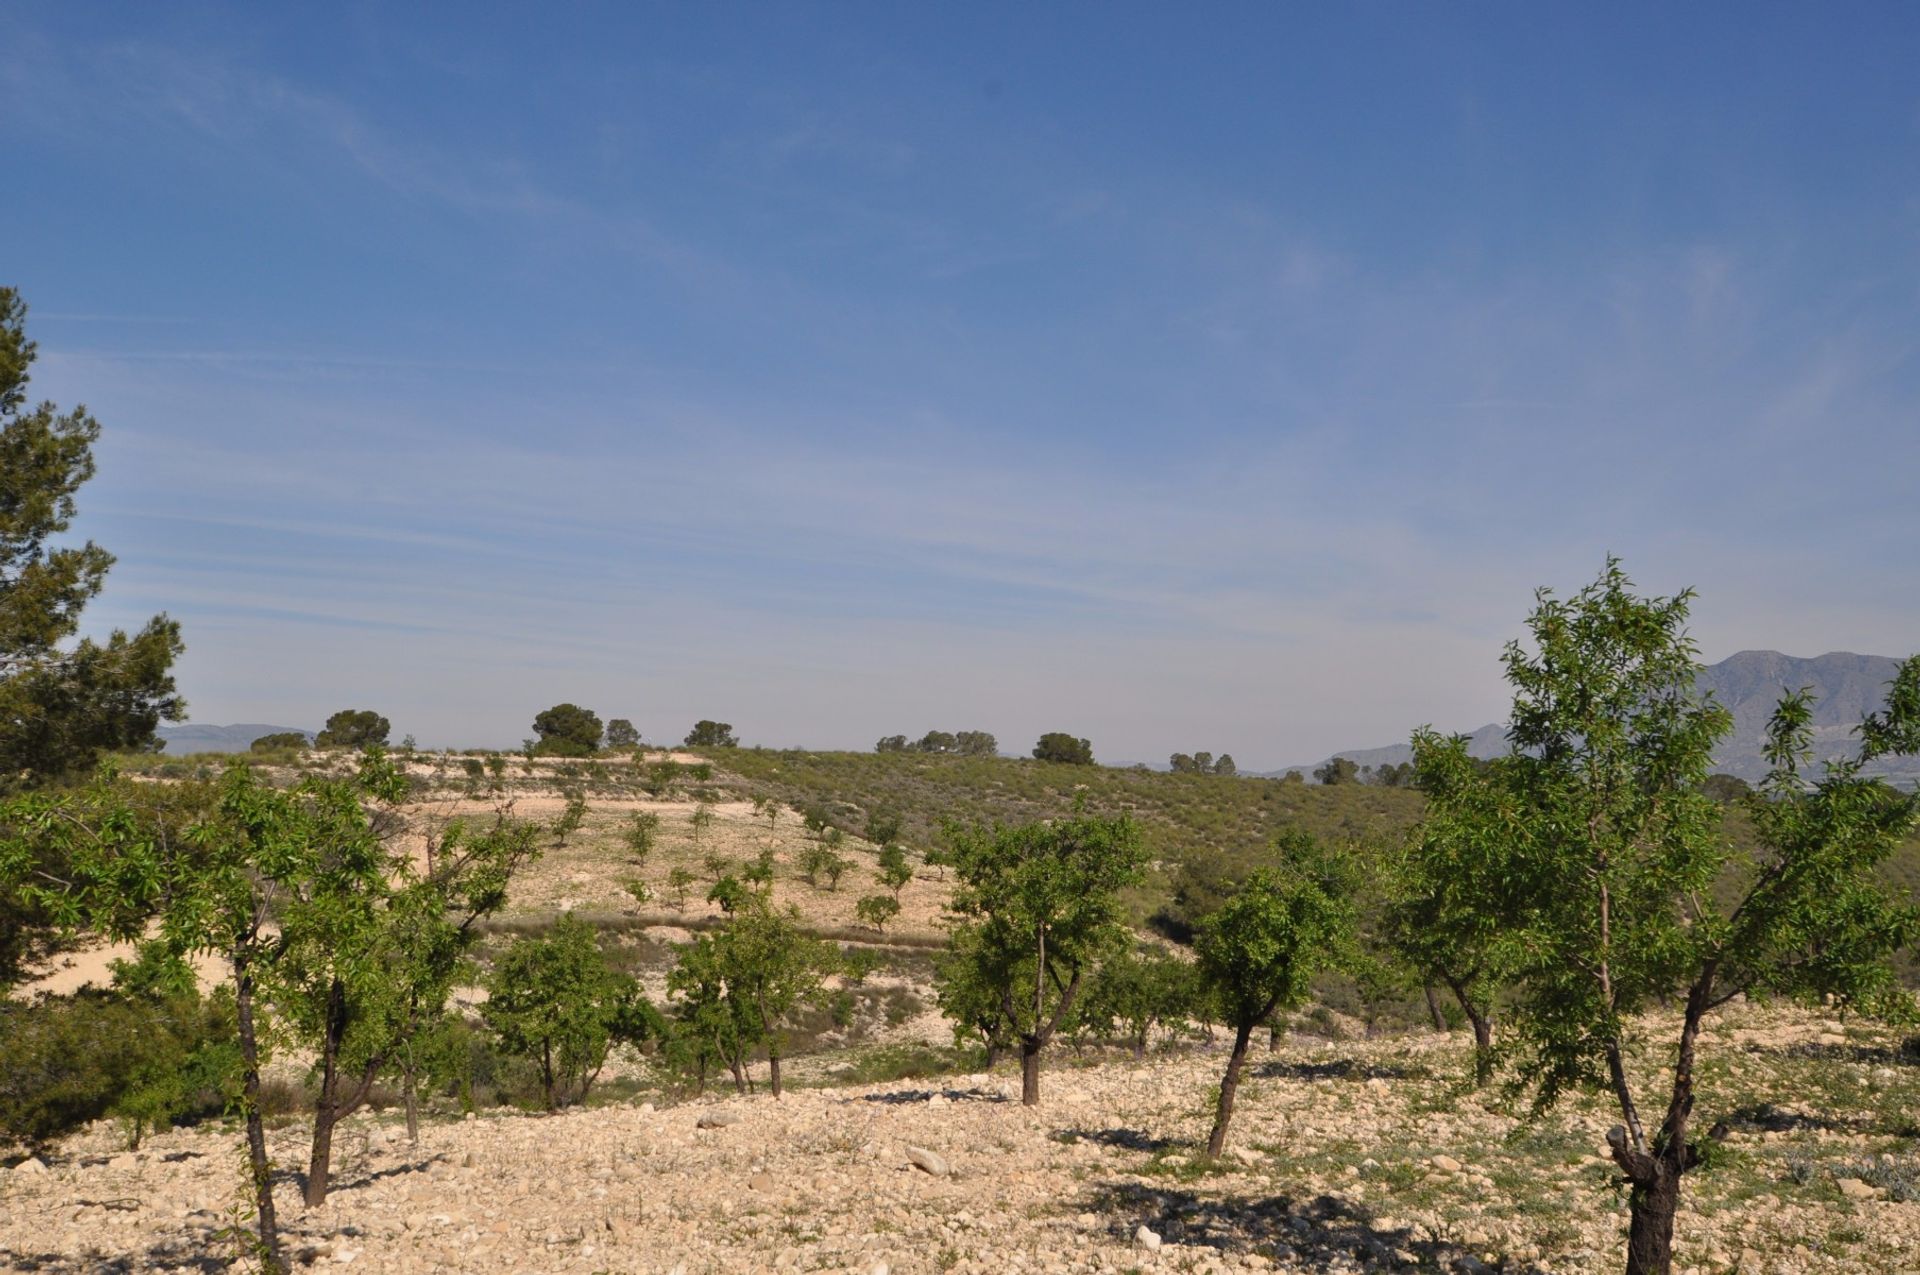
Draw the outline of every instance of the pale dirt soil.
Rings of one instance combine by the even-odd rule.
[[[1483,1270],[1567,1273],[1618,1269],[1626,1217],[1601,1151],[1612,1115],[1599,1100],[1580,1100],[1530,1126],[1495,1099],[1460,1092],[1463,1038],[1422,1033],[1364,1042],[1295,1040],[1253,1059],[1224,1165],[1208,1170],[1196,1157],[1223,1056],[1216,1047],[1075,1067],[1067,1050],[1055,1050],[1037,1111],[1018,1105],[1018,1077],[1007,1073],[707,1101],[662,1109],[618,1104],[549,1117],[502,1115],[428,1121],[418,1148],[408,1145],[393,1113],[353,1117],[336,1145],[337,1190],[323,1209],[303,1211],[294,1175],[283,1172],[277,1196],[300,1270],[542,1272],[933,1271]],[[1727,1140],[1728,1164],[1690,1175],[1678,1239],[1682,1271],[1875,1272],[1920,1270],[1920,1203],[1898,1202],[1852,1175],[1860,1157],[1913,1141],[1878,1128],[1920,1102],[1920,1067],[1899,1062],[1895,1035],[1781,1011],[1740,1008],[1705,1044],[1713,1078],[1701,1106],[1720,1112],[1755,1081],[1779,1103],[1769,1123],[1738,1125]],[[100,1126],[62,1146],[47,1170],[0,1175],[0,1267],[64,1272],[208,1269],[243,1181],[238,1132],[212,1127],[168,1132],[129,1154]],[[271,1138],[277,1164],[304,1165],[306,1128],[295,1120]],[[944,1156],[953,1174],[938,1178],[907,1166],[909,1145]],[[697,1130],[695,1118],[718,1109],[739,1117],[726,1128]],[[1152,1250],[1135,1237],[1144,1225],[1164,1242]]]

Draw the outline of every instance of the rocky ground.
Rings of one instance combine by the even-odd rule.
[[[881,1271],[906,1272],[1499,1270],[1544,1273],[1618,1269],[1626,1213],[1601,1150],[1611,1115],[1600,1102],[1576,1102],[1533,1124],[1496,1098],[1462,1092],[1463,1040],[1425,1033],[1370,1041],[1293,1040],[1260,1057],[1242,1096],[1228,1159],[1209,1166],[1196,1154],[1223,1055],[1205,1047],[1079,1065],[1064,1051],[1047,1073],[1042,1107],[1021,1108],[1015,1075],[974,1075],[663,1105],[619,1103],[550,1117],[515,1114],[429,1120],[414,1147],[392,1113],[356,1116],[337,1145],[337,1188],[326,1207],[302,1210],[296,1173],[283,1173],[277,1191],[289,1250],[302,1270],[557,1272]],[[1777,1011],[1744,1009],[1712,1033],[1703,1108],[1729,1124],[1716,1164],[1690,1177],[1679,1242],[1683,1270],[1805,1272],[1920,1271],[1919,1064],[1900,1051],[1898,1034]],[[171,1131],[129,1154],[104,1126],[0,1175],[0,1267],[68,1272],[220,1269],[235,1248],[225,1229],[244,1222],[242,1142],[232,1127]],[[304,1125],[293,1121],[272,1135],[276,1163],[304,1165]]]

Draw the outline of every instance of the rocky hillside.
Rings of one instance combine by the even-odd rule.
[[[1057,1052],[1037,1110],[1019,1105],[1017,1074],[970,1075],[679,1103],[626,1101],[562,1115],[436,1116],[411,1146],[393,1113],[354,1116],[336,1142],[337,1189],[323,1208],[303,1210],[298,1192],[307,1128],[296,1118],[272,1133],[281,1215],[297,1271],[607,1272],[706,1275],[738,1271],[920,1273],[1496,1271],[1544,1275],[1618,1269],[1627,1219],[1603,1145],[1614,1116],[1601,1101],[1579,1099],[1532,1124],[1494,1098],[1462,1093],[1465,1041],[1426,1032],[1371,1041],[1299,1039],[1256,1061],[1243,1087],[1227,1159],[1209,1166],[1198,1158],[1223,1052],[1204,1047],[1079,1067]],[[1910,1114],[1920,1102],[1920,1070],[1884,1030],[1746,1007],[1709,1032],[1701,1127],[1724,1118],[1728,1130],[1715,1166],[1688,1177],[1678,1236],[1680,1271],[1812,1273],[1911,1270],[1920,1246],[1920,1187]],[[243,1190],[240,1134],[215,1125],[167,1133],[128,1153],[104,1126],[0,1174],[0,1268],[44,1272],[201,1271],[223,1267]]]

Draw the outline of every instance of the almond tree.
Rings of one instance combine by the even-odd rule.
[[[1495,997],[1515,959],[1516,927],[1511,924],[1512,848],[1518,844],[1520,809],[1507,784],[1487,779],[1486,771],[1509,765],[1505,758],[1482,764],[1468,755],[1466,736],[1443,737],[1424,729],[1412,737],[1418,785],[1429,797],[1428,812],[1393,871],[1380,932],[1386,943],[1430,990],[1436,981],[1452,992],[1474,1033],[1474,1084],[1484,1086],[1493,1078]]]
[[[1695,650],[1684,629],[1692,593],[1643,600],[1611,559],[1599,579],[1568,601],[1541,590],[1528,623],[1533,649],[1510,643],[1504,661],[1514,692],[1510,758],[1483,778],[1516,808],[1506,920],[1516,931],[1518,1072],[1543,1111],[1571,1087],[1610,1091],[1622,1116],[1607,1141],[1629,1187],[1628,1275],[1666,1275],[1683,1178],[1703,1155],[1692,1135],[1700,1032],[1708,1016],[1740,995],[1820,999],[1872,1012],[1910,1005],[1888,957],[1917,931],[1915,912],[1875,880],[1875,869],[1920,821],[1920,799],[1862,775],[1867,762],[1920,748],[1920,657],[1903,664],[1884,710],[1861,723],[1857,756],[1830,764],[1811,785],[1804,771],[1811,713],[1805,694],[1788,694],[1773,716],[1767,748],[1772,774],[1750,803],[1759,845],[1739,851],[1724,836],[1718,809],[1703,789],[1713,748],[1730,727],[1729,714],[1697,694]],[[1641,1040],[1670,1032],[1670,1047],[1656,1052],[1657,1079],[1634,1062]],[[1641,1114],[1641,1098],[1664,1089],[1664,1108],[1651,1124]]]
[[[1240,1077],[1254,1029],[1304,1002],[1314,974],[1341,956],[1353,926],[1352,882],[1342,859],[1324,850],[1309,833],[1285,834],[1276,845],[1280,865],[1257,870],[1202,925],[1195,944],[1201,982],[1218,1007],[1222,1022],[1234,1030],[1233,1046],[1219,1092],[1215,1118],[1206,1153],[1216,1158],[1223,1150]]]
[[[1119,902],[1120,890],[1139,881],[1146,861],[1139,830],[1131,818],[1080,816],[1013,827],[949,827],[950,861],[960,881],[951,903],[956,951],[971,954],[964,982],[985,985],[998,1000],[1000,1013],[1019,1042],[1022,1060],[1022,1102],[1031,1106],[1040,1102],[1041,1053],[1070,1015],[1086,981],[1103,958],[1120,947],[1127,937]]]

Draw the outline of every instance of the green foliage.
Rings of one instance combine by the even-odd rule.
[[[668,873],[667,886],[674,895],[676,908],[681,910],[685,908],[689,890],[697,879],[692,871],[683,866],[676,866]]]
[[[322,748],[340,748],[353,750],[386,746],[392,728],[387,718],[371,710],[342,710],[330,715],[323,729],[314,737],[314,746]]]
[[[716,818],[715,812],[710,804],[700,800],[695,806],[689,817],[689,822],[694,846],[697,853],[701,834],[707,829],[711,827]]]
[[[634,864],[644,866],[657,844],[661,820],[658,812],[633,812],[622,831],[622,839]]]
[[[1484,765],[1467,754],[1467,736],[1443,737],[1424,729],[1412,737],[1418,783],[1429,798],[1428,814],[1390,874],[1389,899],[1378,930],[1382,941],[1423,984],[1446,986],[1476,1027],[1475,1079],[1484,1085],[1492,1076],[1491,1034],[1495,997],[1520,959],[1519,930],[1510,920],[1517,908],[1513,889],[1520,872],[1512,858],[1522,835],[1522,809],[1504,773],[1512,763],[1503,759]]]
[[[99,1118],[117,1117],[136,1148],[145,1133],[179,1120],[219,1114],[231,1099],[240,1068],[231,997],[201,998],[191,991],[163,996],[87,990],[69,997],[47,997],[29,1004],[0,1001],[0,1136],[37,1149]]]
[[[605,745],[608,749],[623,751],[637,747],[641,741],[641,735],[630,719],[615,718],[607,721],[605,733]]]
[[[1117,951],[1101,965],[1088,990],[1078,1016],[1084,1029],[1091,1035],[1125,1039],[1137,1054],[1144,1054],[1154,1028],[1185,1021],[1195,1015],[1199,993],[1196,967],[1156,944],[1137,944]]]
[[[843,968],[838,954],[831,946],[804,934],[797,909],[776,910],[763,892],[742,890],[729,910],[729,923],[714,936],[699,938],[682,949],[679,962],[668,978],[669,995],[677,999],[683,1055],[703,1078],[708,1062],[725,1063],[740,1077],[746,1058],[757,1048],[767,1053],[775,1096],[781,1092],[779,1064],[785,1052],[787,1031],[801,1008],[824,1002],[826,976]]]
[[[161,614],[132,636],[115,629],[103,640],[76,636],[86,607],[102,590],[114,557],[95,543],[58,544],[76,513],[75,493],[96,473],[92,451],[101,427],[82,407],[62,415],[51,402],[27,406],[29,371],[38,351],[25,332],[26,305],[14,288],[0,287],[0,798],[88,770],[103,751],[153,749],[155,727],[185,714],[170,671],[182,648],[178,625]],[[58,934],[46,911],[32,906],[20,883],[64,871],[58,861],[29,861],[13,856],[18,877],[0,868],[0,994],[58,945]],[[0,840],[10,833],[0,818]]]
[[[1710,798],[1723,804],[1733,804],[1743,801],[1751,795],[1753,788],[1746,780],[1732,774],[1716,773],[1708,776],[1702,786],[1702,791]]]
[[[96,544],[52,546],[76,514],[74,495],[96,472],[92,452],[101,427],[82,407],[62,415],[50,401],[27,407],[26,392],[37,346],[25,336],[26,305],[13,288],[0,288],[0,789],[34,784],[87,768],[102,750],[148,748],[159,721],[180,719],[186,707],[175,692],[170,668],[182,649],[177,623],[158,615],[133,637],[115,629],[102,644],[90,638],[71,643],[85,608],[101,591],[114,557]]]
[[[1048,732],[1040,737],[1032,751],[1032,757],[1043,762],[1084,765],[1092,765],[1094,761],[1092,746],[1087,739],[1075,737],[1064,732]]]
[[[899,914],[901,907],[899,900],[892,894],[874,894],[860,898],[855,905],[855,914],[860,921],[878,931],[884,931],[887,924]]]
[[[653,892],[646,882],[637,878],[626,879],[623,886],[638,906],[644,907],[653,900]]]
[[[1169,757],[1169,771],[1175,774],[1199,774],[1231,776],[1237,774],[1237,767],[1230,754],[1224,754],[1216,760],[1210,752],[1202,751],[1194,754],[1174,753]]]
[[[482,1013],[508,1055],[530,1059],[539,1068],[546,1107],[551,1110],[583,1101],[604,1065],[610,1048],[617,1043],[640,1043],[660,1035],[660,1021],[633,978],[610,967],[598,946],[592,926],[565,913],[545,935],[519,937],[497,960],[487,982],[489,996]]]
[[[1324,785],[1332,785],[1358,782],[1359,770],[1358,765],[1349,758],[1336,756],[1313,771],[1313,779]]]
[[[1784,995],[1870,1010],[1906,1011],[1912,1000],[1894,979],[1890,955],[1916,932],[1916,912],[1875,877],[1895,847],[1920,824],[1920,797],[1860,776],[1863,767],[1881,757],[1920,748],[1920,657],[1903,664],[1884,711],[1862,722],[1858,757],[1830,763],[1816,784],[1803,777],[1812,713],[1805,694],[1788,694],[1772,718],[1767,751],[1773,773],[1745,803],[1757,841],[1746,849],[1729,841],[1720,809],[1705,790],[1712,749],[1731,724],[1728,713],[1696,695],[1694,649],[1685,629],[1691,593],[1643,600],[1611,559],[1599,579],[1565,602],[1541,590],[1528,623],[1533,650],[1510,643],[1504,661],[1514,692],[1510,757],[1434,800],[1433,819],[1483,825],[1491,811],[1504,823],[1500,893],[1490,902],[1511,926],[1520,1084],[1531,1086],[1542,1111],[1573,1086],[1610,1089],[1624,1122],[1608,1135],[1614,1158],[1632,1185],[1629,1271],[1666,1270],[1681,1176],[1702,1158],[1690,1140],[1697,1046],[1704,1018],[1736,995]],[[1649,1131],[1625,1060],[1661,1009],[1677,1029],[1664,1116]]]
[[[1353,868],[1349,860],[1324,848],[1308,834],[1284,834],[1275,844],[1276,866],[1256,871],[1200,928],[1195,947],[1200,980],[1224,1024],[1237,1029],[1270,1022],[1277,1012],[1296,1008],[1305,1000],[1313,973],[1340,960],[1349,946],[1355,917]]]
[[[683,742],[686,747],[725,748],[737,748],[740,744],[730,724],[702,718],[690,731]]]
[[[538,740],[534,750],[541,755],[570,757],[588,756],[599,749],[603,733],[602,723],[598,715],[589,710],[569,702],[555,705],[536,715],[532,725]]]
[[[769,847],[762,850],[752,863],[742,870],[742,879],[748,884],[762,888],[770,887],[774,879],[775,871],[774,851]]]
[[[556,846],[564,846],[570,837],[583,826],[589,807],[584,795],[576,789],[565,790],[563,809],[552,825],[552,831]]]
[[[1138,828],[1128,817],[1081,816],[1014,827],[954,825],[948,829],[949,858],[960,881],[950,905],[956,916],[956,949],[971,953],[977,968],[962,975],[967,982],[998,983],[999,1011],[1020,1041],[1029,1066],[1023,1098],[1030,1104],[1038,1101],[1038,1056],[1070,1012],[1085,980],[1102,959],[1123,945],[1126,934],[1119,891],[1139,880],[1146,862]],[[1014,985],[1016,972],[1031,977]]]
[[[910,742],[903,734],[884,737],[877,742],[874,751],[882,753],[914,752],[939,755],[984,756],[995,756],[998,750],[997,739],[989,732],[973,730],[954,732],[934,730],[928,732],[917,741]]]
[[[863,834],[866,840],[877,845],[888,845],[898,840],[902,831],[902,820],[897,812],[889,810],[876,810],[868,814]]]
[[[843,843],[844,838],[837,828],[827,827],[821,814],[822,839],[806,847],[801,854],[800,865],[803,876],[811,885],[820,886],[823,876],[830,890],[837,890],[840,880],[852,862],[838,852],[837,847]],[[813,820],[815,812],[809,812],[808,820]]]
[[[266,753],[284,751],[303,751],[309,748],[309,740],[303,732],[276,732],[254,739],[249,746],[250,751],[256,753]]]
[[[913,869],[907,858],[904,848],[896,844],[885,844],[879,853],[877,859],[877,879],[897,896],[900,892],[913,878]]]

